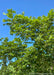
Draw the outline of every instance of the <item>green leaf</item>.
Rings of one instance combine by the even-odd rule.
[[[5,15],[7,14],[3,12],[3,15]]]
[[[4,20],[3,18],[3,22],[6,22],[5,18]]]

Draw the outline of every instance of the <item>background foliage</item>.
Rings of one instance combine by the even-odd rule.
[[[9,9],[8,8],[7,13],[2,13],[7,16],[7,19],[3,19],[4,25],[8,25],[10,28],[10,35],[14,35],[15,33],[15,37],[14,40],[10,41],[9,42],[8,37],[4,38],[2,38],[0,39],[1,43],[0,48],[0,58],[1,62],[0,63],[2,66],[0,72],[1,75],[24,75],[28,74],[27,75],[31,73],[54,73],[54,34],[53,36],[54,32],[54,13],[53,9],[50,10],[48,14],[48,16],[44,16],[44,14],[42,17],[40,16],[37,18],[30,16],[31,17],[25,16],[24,17],[24,12],[21,13],[23,14],[16,14],[16,11],[12,10],[13,9]],[[30,44],[31,42],[32,46],[28,47],[29,42]],[[16,60],[13,63],[12,59]],[[30,43],[29,41],[30,39]],[[7,64],[8,62],[8,66]]]

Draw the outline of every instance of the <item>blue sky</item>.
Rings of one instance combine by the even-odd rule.
[[[13,35],[12,37],[9,33],[9,29],[10,30],[8,26],[3,26],[2,18],[3,19],[7,17],[3,15],[3,12],[7,12],[7,9],[11,9],[11,7],[14,11],[15,9],[17,13],[22,13],[24,11],[26,16],[35,16],[37,19],[38,16],[42,16],[43,15],[47,16],[47,14],[49,11],[50,10],[53,8],[54,8],[54,0],[0,0],[0,38],[3,37],[9,37],[9,40],[11,40],[15,37]]]

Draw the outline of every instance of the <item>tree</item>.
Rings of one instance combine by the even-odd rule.
[[[29,74],[34,73],[54,73],[54,66],[53,68],[54,62],[53,64],[54,60],[54,41],[53,43],[54,39],[53,35],[54,33],[54,29],[53,20],[54,16],[53,16],[54,14],[53,9],[50,10],[47,16],[42,15],[44,16],[41,17],[40,15],[37,19],[34,17],[32,17],[24,16],[24,12],[21,14],[16,14],[16,12],[11,9],[8,9],[6,14],[5,12],[4,15],[5,15],[9,18],[5,19],[3,19],[3,22],[5,22],[4,25],[8,25],[10,28],[10,35],[14,35],[15,33],[15,37],[13,41],[8,41],[8,40],[7,36],[2,42],[2,38],[1,40],[2,44],[0,46],[0,59],[2,60],[1,64],[3,64],[3,65],[0,72],[2,72],[2,73],[4,72],[1,71],[6,70],[4,73],[4,74],[5,75],[9,74],[10,75],[27,75],[25,74],[29,75],[27,74],[31,73]],[[30,44],[31,42],[32,46],[28,47],[29,42]],[[12,61],[13,58],[16,58],[15,62]],[[7,65],[6,65],[8,62],[9,60],[9,64]],[[13,70],[12,70],[8,68],[13,68]],[[29,41],[30,39],[30,43]]]

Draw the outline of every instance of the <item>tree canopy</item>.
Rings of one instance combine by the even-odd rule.
[[[2,25],[6,25],[10,27],[10,35],[14,35],[15,33],[15,36],[13,40],[11,41],[9,41],[8,37],[4,38],[2,38],[0,39],[1,43],[0,48],[0,58],[1,62],[0,63],[2,66],[0,72],[0,74],[5,75],[26,75],[34,73],[34,74],[37,73],[54,73],[54,66],[53,68],[54,64],[54,34],[53,36],[54,32],[54,13],[53,9],[50,10],[47,16],[40,16],[36,18],[31,16],[29,17],[24,15],[24,12],[21,13],[23,14],[16,14],[16,11],[12,10],[13,9],[9,9],[8,8],[7,13],[3,13],[6,17],[7,15],[7,19],[3,19],[4,24]],[[28,47],[28,44],[32,44],[32,46]],[[15,60],[14,62],[12,61]]]

